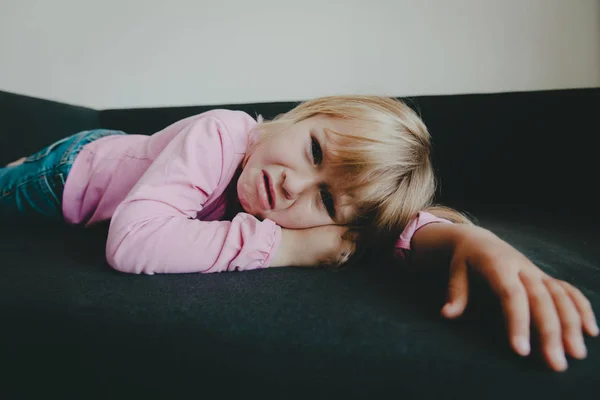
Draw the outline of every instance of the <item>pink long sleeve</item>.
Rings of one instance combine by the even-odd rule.
[[[452,223],[451,221],[437,217],[431,213],[425,212],[419,212],[407,225],[395,244],[395,253],[396,257],[403,260],[407,260],[411,247],[411,241],[417,230],[430,223]]]
[[[248,214],[239,214],[231,221],[201,221],[196,218],[206,204],[222,194],[243,156],[247,143],[240,147],[240,137],[231,137],[226,124],[214,114],[207,114],[188,122],[181,129],[158,155],[116,210],[111,220],[105,255],[111,267],[123,272],[152,274],[163,273],[215,272],[237,270],[246,270],[267,267],[281,240],[281,228],[270,220],[260,221]]]

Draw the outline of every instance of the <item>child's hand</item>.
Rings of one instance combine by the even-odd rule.
[[[346,226],[330,225],[305,229],[282,229],[282,237],[281,244],[275,255],[271,264],[272,267],[288,266],[294,266],[311,267],[328,264],[333,264],[345,254],[350,254],[354,251],[355,245],[350,235]]]
[[[450,269],[449,294],[447,303],[441,311],[446,318],[455,318],[461,315],[466,307],[468,296],[468,284],[467,269],[477,272],[486,279],[495,293],[500,299],[505,316],[512,345],[516,352],[524,356],[530,353],[529,335],[531,319],[539,333],[544,355],[549,365],[557,371],[564,371],[567,367],[565,352],[578,359],[586,358],[586,351],[582,331],[585,330],[589,335],[597,336],[599,332],[590,302],[581,292],[569,283],[550,277],[514,248],[488,231],[470,226],[454,249]]]

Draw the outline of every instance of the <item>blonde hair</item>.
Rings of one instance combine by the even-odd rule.
[[[328,155],[328,162],[335,169],[337,178],[332,189],[346,194],[351,193],[359,211],[354,225],[372,230],[374,234],[360,236],[376,237],[381,244],[382,235],[391,238],[398,235],[417,213],[424,210],[457,223],[471,224],[466,216],[452,209],[433,204],[436,182],[430,157],[431,149],[431,139],[428,130],[417,114],[403,102],[395,99],[375,96],[333,96],[320,98],[305,102],[270,121],[260,121],[254,129],[259,136],[257,143],[291,125],[316,115],[324,115],[349,121],[354,129],[352,133],[327,131],[328,138],[337,144]],[[335,262],[339,265],[348,260],[348,255]]]

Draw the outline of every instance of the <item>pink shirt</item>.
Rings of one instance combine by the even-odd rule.
[[[215,272],[263,268],[268,266],[281,241],[281,228],[269,219],[261,221],[246,213],[239,213],[230,221],[222,221],[227,208],[226,189],[240,166],[248,147],[250,130],[257,122],[241,111],[214,110],[179,121],[151,136],[141,135],[124,135],[104,137],[86,145],[76,158],[66,182],[63,197],[63,214],[68,223],[89,225],[111,219],[106,248],[107,261],[114,268],[123,272],[152,274],[163,273]],[[415,231],[428,223],[445,221],[427,213],[419,213],[403,232],[396,246],[399,256],[410,249],[410,240]]]

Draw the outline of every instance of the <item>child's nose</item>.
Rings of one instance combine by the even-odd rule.
[[[308,190],[312,187],[316,185],[316,179],[309,174],[305,174],[289,172],[284,172],[283,176],[282,185],[282,189],[286,199],[291,200],[295,199],[303,193]]]

